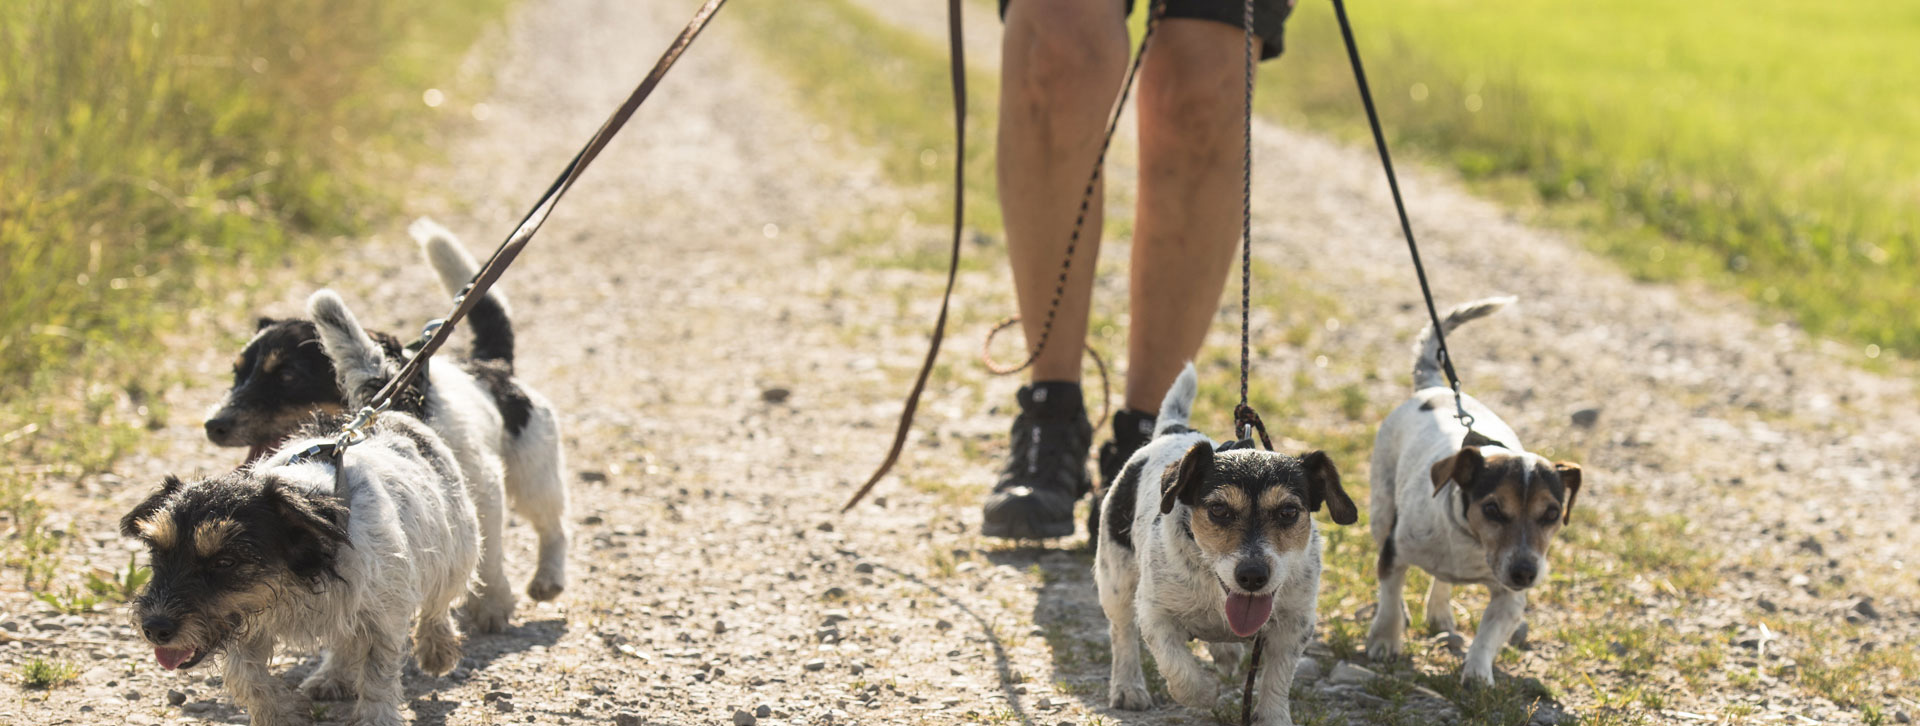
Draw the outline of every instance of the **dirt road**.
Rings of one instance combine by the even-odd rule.
[[[966,359],[984,321],[1012,308],[1000,268],[963,274],[959,303],[969,311],[898,476],[850,516],[834,510],[881,454],[936,303],[940,275],[872,260],[941,244],[940,220],[894,222],[911,191],[892,187],[867,151],[801,110],[776,69],[754,64],[725,13],[609,150],[503,283],[517,314],[520,373],[563,411],[574,476],[573,585],[556,604],[523,603],[508,634],[472,637],[460,668],[443,680],[410,673],[406,689],[416,723],[1178,723],[1208,716],[1170,704],[1139,716],[1105,707],[1106,633],[1080,543],[1014,548],[974,535],[1017,382],[989,377]],[[1822,666],[1794,653],[1911,650],[1920,584],[1907,561],[1920,545],[1919,399],[1909,378],[1859,369],[1859,351],[1814,341],[1725,295],[1635,283],[1564,236],[1530,227],[1439,174],[1414,169],[1404,179],[1442,302],[1516,293],[1520,309],[1462,331],[1455,344],[1468,385],[1539,448],[1583,460],[1589,477],[1573,527],[1669,525],[1659,545],[1707,555],[1704,581],[1676,584],[1661,571],[1556,581],[1533,613],[1534,647],[1500,662],[1508,673],[1545,680],[1560,705],[1528,706],[1539,721],[1559,714],[1639,714],[1650,720],[1860,721],[1861,708],[1839,706],[1805,683]],[[1280,399],[1301,401],[1289,430],[1357,435],[1406,394],[1417,295],[1377,169],[1368,151],[1263,123],[1256,130],[1259,259],[1302,299],[1256,315],[1257,371]],[[490,51],[504,54],[480,119],[462,122],[445,167],[422,172],[406,209],[436,216],[480,250],[505,231],[685,20],[686,1],[530,0]],[[244,722],[211,669],[162,673],[113,607],[100,614],[58,616],[11,589],[0,602],[0,663],[11,674],[32,657],[69,658],[84,671],[72,686],[0,696],[0,722],[30,724]],[[128,551],[113,522],[164,473],[223,470],[240,456],[204,443],[195,412],[216,401],[232,351],[180,339],[169,359],[199,382],[167,393],[175,413],[152,453],[124,459],[110,475],[59,483],[43,494],[72,542],[72,566],[122,564]],[[445,307],[431,274],[397,227],[345,251],[322,279],[290,279],[248,308],[291,315],[312,288],[339,288],[369,325],[407,332]],[[1347,670],[1301,688],[1301,719],[1413,723],[1480,712],[1391,675],[1373,683]],[[1578,643],[1596,632],[1577,604],[1604,595],[1627,601],[1591,654]],[[1364,614],[1368,600],[1347,593],[1322,602],[1323,630]],[[508,545],[516,581],[530,573],[531,531],[516,524]],[[1635,560],[1566,546],[1597,569]],[[845,238],[872,233],[877,218],[895,235],[854,249]],[[310,652],[281,657],[296,679],[316,664]],[[1331,642],[1314,650],[1323,669],[1349,653]],[[1634,661],[1643,649],[1717,655]],[[1363,456],[1340,461],[1351,482],[1365,482]],[[1358,399],[1357,412],[1322,404],[1336,390]],[[1118,304],[1122,282],[1107,280],[1100,305]],[[1214,345],[1231,345],[1226,309]],[[1598,422],[1576,426],[1571,414],[1590,408]],[[1208,368],[1209,384],[1228,385],[1225,368]],[[1875,707],[1920,712],[1890,696]],[[1450,676],[1442,656],[1418,667]]]

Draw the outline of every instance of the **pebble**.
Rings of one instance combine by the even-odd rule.
[[[581,470],[578,475],[581,481],[589,483],[601,483],[608,481],[608,476],[604,472],[589,470]]]
[[[870,574],[875,572],[875,567],[872,563],[862,562],[855,565],[855,572],[859,574]]]
[[[1295,667],[1294,678],[1295,683],[1310,683],[1318,680],[1324,675],[1322,667],[1318,661],[1311,657],[1303,656],[1298,659]]]
[[[772,710],[768,705],[762,704],[755,709],[754,714],[757,718],[766,718],[772,716]]]
[[[1372,681],[1378,674],[1366,668],[1344,661],[1340,661],[1335,664],[1329,675],[1329,679],[1332,683],[1346,685],[1358,685]]]
[[[753,726],[757,722],[757,718],[754,714],[744,710],[735,710],[732,716],[732,721],[735,726]]]
[[[1911,723],[1911,717],[1906,710],[1897,710],[1894,715],[1895,722],[1903,724]]]
[[[642,719],[638,714],[630,712],[622,712],[614,716],[613,720],[614,726],[642,726]]]
[[[1766,598],[1759,598],[1756,602],[1757,607],[1763,611],[1769,613],[1777,612],[1778,608],[1777,604]]]
[[[1578,409],[1571,414],[1571,422],[1575,425],[1584,428],[1589,428],[1594,426],[1597,422],[1601,412],[1601,409],[1597,407]]]
[[[1853,608],[1854,612],[1868,619],[1878,619],[1880,615],[1874,606],[1872,598],[1868,597],[1860,600]]]
[[[822,598],[833,600],[842,599],[846,597],[846,592],[844,588],[836,586],[830,587],[823,592]]]
[[[767,403],[777,405],[785,402],[790,397],[791,393],[789,389],[782,387],[771,387],[761,391],[761,399]]]
[[[177,690],[169,690],[166,695],[167,702],[173,706],[182,706],[186,701],[186,694]],[[130,692],[130,696],[138,694]]]
[[[807,671],[820,671],[825,668],[826,662],[822,659],[815,659],[807,661],[803,664],[803,668]]]

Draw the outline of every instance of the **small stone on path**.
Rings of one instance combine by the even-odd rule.
[[[1350,685],[1357,685],[1369,682],[1376,678],[1377,674],[1369,669],[1343,660],[1335,664],[1329,675],[1329,680],[1335,684]]]
[[[735,710],[732,716],[732,721],[735,726],[753,726],[758,721],[755,715],[744,710]]]

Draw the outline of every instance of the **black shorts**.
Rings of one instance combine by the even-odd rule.
[[[1294,6],[1296,0],[1254,0],[1255,12],[1254,24],[1256,34],[1262,41],[1261,60],[1279,56],[1283,49],[1283,34],[1285,22]],[[1166,0],[1165,18],[1187,18],[1215,21],[1239,28],[1244,26],[1244,0]],[[1135,0],[1122,0],[1129,16],[1134,8]],[[1011,0],[999,0],[1002,19]]]

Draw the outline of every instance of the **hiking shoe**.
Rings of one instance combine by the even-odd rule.
[[[1074,533],[1073,505],[1092,488],[1086,465],[1093,429],[1087,418],[1079,384],[1043,381],[1020,388],[1017,398],[1021,409],[1010,430],[1011,453],[983,510],[982,535],[1007,539],[1044,539],[1070,536]]]
[[[1097,544],[1099,529],[1101,498],[1114,483],[1125,464],[1135,452],[1151,440],[1156,419],[1156,414],[1128,409],[1115,413],[1112,421],[1113,437],[1100,447],[1098,455],[1098,467],[1100,478],[1100,487],[1088,516],[1088,531],[1090,540]]]

